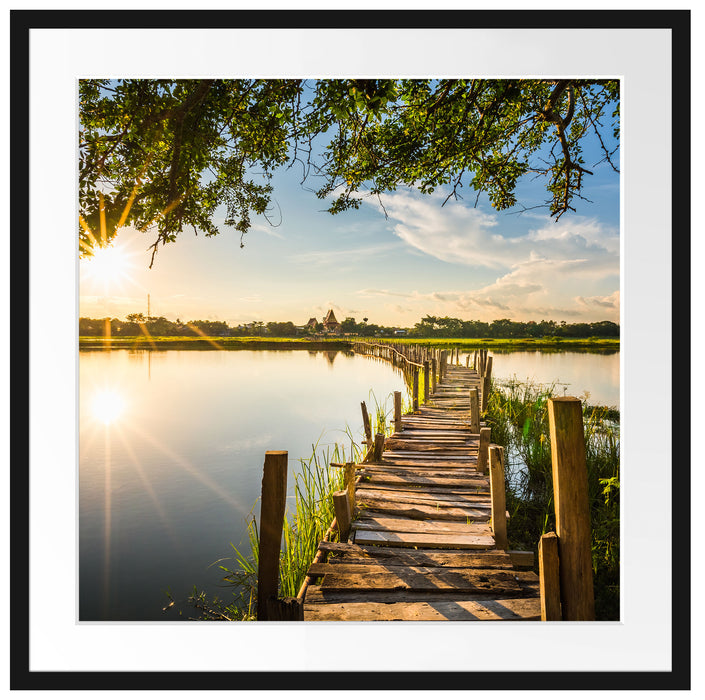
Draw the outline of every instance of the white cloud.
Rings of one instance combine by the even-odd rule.
[[[443,195],[424,196],[408,192],[397,192],[385,197],[385,206],[396,235],[411,247],[440,260],[493,269],[510,269],[532,260],[573,261],[573,274],[591,271],[590,274],[612,274],[619,271],[619,232],[604,225],[596,219],[577,216],[556,222],[546,216],[531,218],[533,225],[524,235],[508,235],[500,229],[500,216],[453,201],[442,207]]]

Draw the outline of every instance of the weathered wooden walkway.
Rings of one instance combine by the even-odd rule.
[[[346,542],[321,542],[320,549],[326,556],[311,566],[303,606],[304,620],[541,620],[541,607],[538,575],[519,566],[528,561],[497,546],[504,536],[496,538],[491,524],[492,509],[487,446],[481,456],[479,422],[471,427],[470,397],[472,388],[481,390],[479,373],[469,368],[451,365],[426,404],[401,419],[401,429],[386,438],[381,459],[359,465],[354,496],[353,519]]]

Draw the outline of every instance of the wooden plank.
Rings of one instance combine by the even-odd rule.
[[[392,514],[396,517],[410,517],[416,519],[432,518],[438,520],[478,521],[483,522],[489,520],[491,516],[491,510],[489,504],[478,503],[472,507],[449,506],[445,507],[418,503],[395,503],[387,501],[369,499],[365,504],[358,504],[362,511],[361,516],[368,516],[370,511],[377,511]]]
[[[535,559],[533,551],[508,550],[507,553],[510,557],[514,566],[519,567],[533,567]]]
[[[494,537],[489,536],[483,536],[452,534],[415,533],[371,531],[355,531],[354,542],[362,544],[383,544],[387,546],[404,547],[451,547],[461,549],[486,549],[495,547]]]
[[[455,494],[440,494],[399,490],[400,491],[379,491],[368,488],[358,488],[357,493],[358,502],[362,505],[367,502],[381,500],[390,500],[396,503],[428,503],[445,507],[450,505],[463,507],[467,505],[473,507],[478,503],[489,503],[487,497],[480,494],[459,495]]]
[[[490,600],[495,599],[499,596],[490,591],[465,592],[460,596],[457,591],[450,589],[437,589],[432,591],[368,589],[364,590],[345,590],[327,589],[317,586],[310,586],[306,593],[305,604],[347,603],[362,602],[378,602],[382,603],[435,601],[464,599],[481,600]],[[518,599],[535,599],[539,601],[538,589],[534,590],[518,580],[519,590],[505,596]]]
[[[437,520],[420,520],[405,518],[392,518],[381,515],[370,515],[356,520],[354,524],[357,531],[366,530],[390,531],[416,533],[420,532],[431,533],[454,533],[480,535],[487,536],[491,535],[489,527],[486,523],[467,523]]]
[[[369,563],[373,561],[395,565],[436,566],[447,566],[457,568],[497,568],[512,569],[511,559],[506,553],[500,550],[487,550],[479,552],[435,549],[422,549],[410,550],[334,542],[321,542],[319,548],[329,554],[329,563]]]
[[[476,461],[476,456],[470,454],[466,448],[454,450],[452,449],[439,450],[430,456],[426,451],[412,449],[406,450],[385,450],[383,456],[383,463],[390,459],[400,458],[408,460],[414,458],[420,461],[424,461],[430,459],[438,459],[447,458],[453,461],[461,462]]]
[[[439,478],[464,479],[489,484],[488,478],[477,471],[472,463],[458,464],[451,466],[435,463],[411,464],[398,463],[394,464],[371,465],[361,474],[362,478],[384,475],[403,477],[415,477],[429,479]]]
[[[379,621],[442,621],[446,620],[459,621],[523,621],[540,620],[540,606],[535,598],[507,598],[495,600],[439,600],[431,602],[400,603],[381,603],[369,602],[309,604],[305,609],[304,620],[315,621],[329,620],[352,621],[374,620]]]
[[[381,491],[409,491],[418,493],[422,491],[429,494],[454,494],[468,496],[474,496],[477,498],[487,498],[489,495],[489,489],[481,487],[469,486],[462,480],[458,480],[456,487],[440,485],[433,483],[420,483],[408,482],[402,478],[394,477],[394,481],[385,481],[383,474],[379,479],[375,477],[365,480],[362,484],[363,487],[368,486]]]
[[[418,592],[450,589],[460,597],[465,593],[490,593],[495,596],[518,594],[522,590],[510,571],[491,569],[482,570],[474,569],[448,569],[440,567],[386,567],[382,566],[350,567],[347,571],[344,565],[334,565],[318,564],[311,575],[325,574],[320,588],[331,590],[392,590],[396,591],[413,590]],[[359,572],[353,572],[352,569],[363,569]]]

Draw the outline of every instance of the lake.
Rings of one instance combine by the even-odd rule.
[[[320,450],[341,442],[349,455],[351,435],[362,441],[361,400],[373,414],[377,402],[391,412],[393,391],[401,391],[409,401],[401,372],[385,362],[340,351],[113,350],[79,352],[79,617],[81,621],[174,621],[179,603],[183,604],[195,585],[211,595],[229,596],[221,584],[223,574],[214,562],[233,553],[229,543],[246,546],[246,522],[252,509],[258,517],[263,460],[266,450],[289,450],[289,491],[300,459],[309,459],[316,442]],[[590,402],[619,407],[619,353],[517,352],[494,354],[493,376],[500,379],[513,377],[545,383],[567,382],[566,393],[579,395],[590,391]],[[165,611],[169,589],[178,606]]]

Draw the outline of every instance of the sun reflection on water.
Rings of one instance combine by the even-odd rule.
[[[92,413],[95,418],[107,426],[118,420],[124,413],[126,406],[126,402],[122,394],[113,389],[104,389],[96,393],[93,397],[91,405]]]

